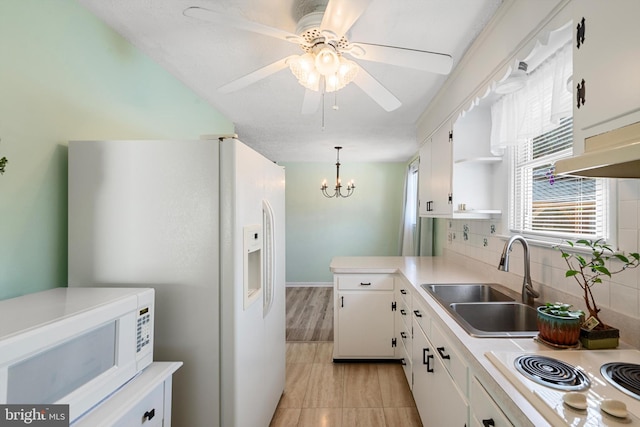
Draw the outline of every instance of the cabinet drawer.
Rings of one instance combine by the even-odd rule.
[[[137,426],[146,427],[162,427],[164,425],[164,383],[161,383],[151,392],[146,396],[134,407],[125,414],[122,417],[116,424],[116,426],[129,427]]]
[[[470,404],[473,421],[475,424],[480,426],[487,425],[493,425],[497,427],[513,426],[491,397],[480,383],[474,375],[473,375],[470,386]],[[492,420],[494,424],[490,424]]]
[[[336,275],[337,287],[341,290],[394,290],[394,276],[390,274],[342,274],[340,275]]]
[[[434,346],[436,351],[442,360],[445,367],[457,385],[464,395],[467,395],[468,391],[468,373],[467,366],[462,357],[457,352],[443,333],[439,326],[434,322],[432,322],[431,329],[431,333],[430,337]]]
[[[411,309],[411,293],[410,286],[412,286],[408,284],[403,280],[398,280],[397,287],[397,292],[399,296],[398,300],[403,300],[408,308]]]
[[[408,385],[411,390],[412,388],[412,351],[402,345],[401,361],[402,365]]]
[[[397,310],[400,317],[405,326],[403,327],[410,331],[411,327],[411,312],[410,308],[402,298],[398,298],[396,302],[397,302]]]
[[[413,305],[412,309],[413,317],[426,336],[430,336],[430,319],[429,312],[424,308],[423,304],[418,297],[414,297],[413,301]],[[414,335],[417,333],[414,329]]]

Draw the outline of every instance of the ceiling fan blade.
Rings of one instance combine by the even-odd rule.
[[[385,110],[389,112],[401,107],[401,102],[389,91],[372,76],[360,66],[360,68],[353,82],[365,92],[370,97],[375,101]]]
[[[285,68],[288,66],[287,61],[291,58],[298,56],[296,55],[291,55],[259,69],[218,88],[218,91],[222,93],[230,93],[239,90],[269,76]]]
[[[229,14],[225,14],[211,10],[199,7],[189,7],[182,12],[185,16],[194,18],[218,25],[229,27],[265,35],[298,44],[308,45],[306,41],[298,35],[282,30],[244,19],[240,17]]]
[[[446,75],[450,73],[453,63],[452,57],[447,54],[404,48],[357,42],[359,43],[353,43],[344,51],[358,59],[389,64]]]
[[[371,0],[329,0],[320,26],[320,31],[326,36],[337,41],[344,35],[345,35],[370,4]]]
[[[302,114],[312,114],[316,112],[321,102],[322,96],[321,92],[308,89],[306,89],[303,101],[302,108]]]

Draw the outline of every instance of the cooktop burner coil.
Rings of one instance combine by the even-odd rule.
[[[628,395],[640,400],[640,364],[617,362],[607,363],[601,366],[601,373],[607,381],[608,381],[615,387]]]
[[[514,361],[514,365],[516,369],[526,377],[537,383],[559,390],[575,391],[584,390],[590,386],[590,381],[582,370],[562,361],[556,359],[543,356],[533,355],[524,355],[517,357]]]

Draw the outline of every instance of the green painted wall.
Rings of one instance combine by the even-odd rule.
[[[163,69],[98,20],[73,0],[1,0],[0,8],[0,158],[6,156],[9,161],[5,175],[0,176],[0,299],[65,285],[67,280],[67,141],[82,139],[197,139],[201,134],[233,133],[233,124]]]
[[[320,183],[326,178],[330,186],[335,173],[335,165],[329,163],[284,163],[286,174],[286,227],[287,267],[286,282],[332,282],[332,276],[329,270],[329,264],[333,256],[399,255],[399,238],[402,210],[405,163],[348,163],[341,166],[341,174],[345,180],[355,179],[356,189],[353,195],[346,199],[327,199],[320,192]]]

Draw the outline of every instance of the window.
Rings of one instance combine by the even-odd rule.
[[[419,161],[415,160],[408,166],[406,178],[402,234],[401,237],[401,255],[407,256],[416,255],[417,239],[417,228],[418,208],[417,204],[418,194],[418,179]]]
[[[531,139],[529,143],[518,145],[514,150],[513,186],[509,219],[510,229],[521,233],[564,238],[594,238],[607,237],[607,187],[604,180],[566,176],[555,176],[553,166],[555,160],[572,155],[572,117],[561,119],[557,128]]]
[[[572,94],[567,88],[572,68],[572,45],[568,42],[528,74],[524,87],[497,100],[492,106],[492,128],[491,143],[494,153],[507,148],[512,156],[509,205],[509,229],[514,232],[535,236],[542,239],[608,238],[608,187],[605,180],[565,176],[555,176],[553,165],[558,159],[571,156],[573,143]]]

